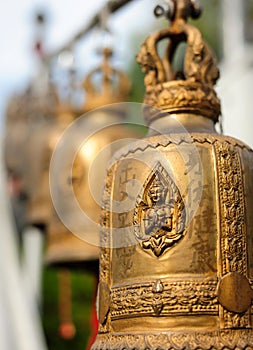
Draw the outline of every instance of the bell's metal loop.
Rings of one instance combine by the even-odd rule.
[[[175,0],[165,0],[166,4],[167,5],[161,6],[163,5],[157,5],[154,10],[154,13],[156,17],[164,17],[172,21],[176,18],[182,18],[187,19],[187,17],[192,17],[190,18],[196,19],[200,17],[201,13],[201,8],[199,2],[196,0],[179,0],[181,1]]]

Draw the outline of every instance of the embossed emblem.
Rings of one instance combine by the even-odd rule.
[[[183,200],[175,183],[160,164],[158,165],[145,186],[143,196],[135,213],[138,230],[136,230],[136,237],[141,240],[141,245],[144,250],[150,250],[155,256],[159,257],[169,248],[173,246],[184,236],[185,230],[185,208]]]

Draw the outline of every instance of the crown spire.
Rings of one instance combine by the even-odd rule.
[[[102,51],[103,60],[101,64],[96,68],[91,71],[87,76],[83,84],[86,94],[85,110],[90,110],[109,104],[121,102],[124,102],[128,97],[130,86],[131,85],[129,79],[125,73],[111,66],[110,60],[113,54],[112,49],[108,48],[104,48]],[[97,75],[99,78],[99,84],[95,84],[94,77]]]
[[[156,16],[164,16],[172,21],[169,28],[161,30],[149,36],[144,42],[141,47],[141,51],[137,56],[137,61],[141,66],[145,76],[144,82],[146,87],[145,104],[154,107],[154,111],[149,107],[145,117],[149,124],[162,115],[156,109],[171,113],[189,113],[198,114],[209,118],[217,123],[220,113],[220,102],[213,88],[219,76],[219,72],[217,66],[217,61],[208,46],[204,41],[200,32],[197,28],[187,23],[189,17],[196,18],[200,15],[201,11],[198,3],[194,0],[171,0],[168,10],[166,10],[160,6],[155,9]],[[184,66],[182,71],[174,72],[172,65],[173,58],[177,48],[181,42],[186,42],[186,48],[184,60]],[[157,47],[160,41],[166,39],[168,42],[167,47],[163,59],[159,55]]]

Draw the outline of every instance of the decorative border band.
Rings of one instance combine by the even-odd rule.
[[[222,349],[231,350],[238,350],[253,349],[253,332],[250,330],[226,330],[228,331],[200,332],[193,332],[189,333],[185,332],[154,333],[144,334],[128,334],[122,333],[98,335],[96,341],[92,347],[92,350],[158,350],[180,350],[184,349],[191,350],[218,350]]]
[[[217,285],[217,280],[187,281],[180,281],[170,282],[157,280],[153,282],[138,284],[123,287],[113,288],[111,296],[111,320],[134,316],[153,316],[162,315],[166,316],[171,315],[188,314],[203,314],[218,315],[218,302],[216,293]]]
[[[217,165],[218,181],[220,201],[221,222],[220,243],[220,258],[222,260],[217,263],[221,265],[220,278],[231,272],[236,272],[248,277],[247,245],[245,215],[245,207],[244,190],[240,154],[236,148],[225,141],[222,143],[215,143],[214,147],[215,151]],[[249,310],[245,313],[241,314],[236,314],[228,311],[222,308],[220,313],[221,321],[221,326],[225,328],[249,328],[251,325],[251,318]]]

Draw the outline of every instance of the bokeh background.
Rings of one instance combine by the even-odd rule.
[[[11,290],[6,290],[7,284],[15,289],[25,278],[20,267],[13,268],[14,264],[22,264],[22,249],[19,238],[15,236],[17,232],[6,193],[3,188],[1,201],[2,215],[2,236],[0,253],[0,330],[3,323],[6,350],[30,350],[23,345],[28,343],[27,334],[34,332],[37,345],[33,350],[46,348],[50,350],[85,349],[90,333],[91,306],[95,291],[93,276],[82,272],[71,273],[73,319],[76,329],[76,334],[71,340],[62,339],[59,334],[59,277],[55,269],[43,268],[40,300],[34,313],[39,321],[38,325],[33,329],[28,315],[22,315],[22,308],[17,308],[18,303],[23,303],[24,296],[19,300],[14,294],[15,302],[11,307]],[[43,52],[47,55],[55,52],[73,38],[101,8],[107,2],[103,0],[86,1],[82,0],[9,0],[0,2],[0,127],[3,138],[5,130],[5,113],[9,99],[15,93],[20,93],[25,90],[32,80],[40,78],[40,60],[35,48],[39,37],[43,43]],[[253,59],[252,43],[253,39],[253,0],[200,0],[204,15],[194,23],[200,28],[206,40],[214,50],[218,58],[222,76],[217,90],[222,100],[223,111],[222,122],[225,133],[238,137],[252,146],[253,142],[252,132],[253,128],[252,107]],[[114,50],[113,64],[127,73],[132,81],[132,89],[129,101],[142,102],[144,92],[143,76],[135,60],[141,43],[150,32],[167,25],[165,19],[154,19],[153,10],[156,5],[165,3],[160,0],[134,0],[113,15],[105,14],[100,28],[95,28],[82,38],[72,43],[65,53],[55,54],[51,62],[51,78],[64,96],[69,88],[69,70],[74,69],[77,81],[82,81],[87,73],[99,63],[101,58],[98,54],[99,49],[109,44]],[[35,18],[37,13],[42,13],[46,20],[42,37],[38,36]],[[176,63],[179,67],[182,63],[183,53],[179,51]],[[2,176],[1,186],[6,186],[6,177]],[[105,23],[110,31],[109,35],[104,29]],[[78,98],[82,101],[85,97],[80,94]],[[13,278],[13,284],[7,277]],[[42,333],[37,329],[41,325]],[[13,336],[20,339],[11,340]],[[6,170],[3,165],[2,172]]]

